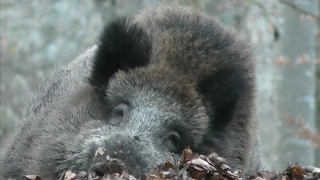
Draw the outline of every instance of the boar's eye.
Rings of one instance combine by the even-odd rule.
[[[179,133],[178,133],[174,131],[170,131],[163,139],[162,144],[166,147],[167,147],[169,151],[174,152],[179,150],[177,149],[179,144],[180,137]]]
[[[110,123],[113,125],[116,125],[120,123],[120,122],[127,121],[129,117],[129,108],[127,104],[122,103],[120,104],[113,109],[115,110],[113,110]]]
[[[124,116],[124,109],[120,107],[116,107],[113,113],[113,116],[117,116],[122,117]]]

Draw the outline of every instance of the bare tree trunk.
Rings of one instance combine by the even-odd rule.
[[[275,86],[274,92],[275,102],[275,114],[277,119],[281,121],[278,130],[281,135],[281,139],[278,145],[280,152],[279,161],[281,166],[276,168],[282,169],[286,166],[286,162],[294,163],[298,162],[303,165],[311,165],[315,164],[315,151],[312,146],[311,142],[305,139],[295,137],[296,127],[288,124],[285,120],[292,119],[299,119],[308,124],[311,128],[315,127],[315,77],[315,66],[313,61],[315,58],[315,45],[316,41],[315,36],[317,30],[316,21],[310,17],[302,15],[291,7],[283,4],[283,10],[280,17],[283,17],[283,23],[279,25],[280,29],[280,37],[278,42],[275,47],[278,58],[276,59],[274,80]],[[310,12],[317,12],[318,2],[314,1],[297,0],[292,2],[296,5]]]
[[[316,90],[316,102],[317,106],[316,113],[316,126],[319,133],[320,131],[320,19],[318,19],[318,28],[316,46],[315,50],[316,52]],[[319,167],[320,167],[320,148],[319,146],[316,152],[316,166]],[[320,2],[318,5],[318,17],[320,13]]]

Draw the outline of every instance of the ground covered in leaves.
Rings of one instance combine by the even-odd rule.
[[[138,179],[145,180],[189,180],[193,179],[216,180],[320,180],[320,168],[309,166],[300,166],[297,162],[294,166],[289,164],[285,170],[281,171],[275,171],[271,172],[267,171],[262,171],[246,177],[241,177],[241,170],[232,171],[223,158],[219,157],[215,152],[207,156],[194,153],[188,146],[181,154],[179,159],[175,158],[175,162],[164,162],[142,177],[137,178],[132,176],[125,170],[125,166],[119,160],[110,158],[111,157],[106,156],[106,161],[99,164],[96,164],[90,168],[90,172],[81,171],[77,172],[68,171],[59,179],[68,180],[134,180]],[[24,180],[47,180],[35,175],[26,175]],[[104,155],[104,150],[100,147],[96,152],[95,156],[100,156]]]

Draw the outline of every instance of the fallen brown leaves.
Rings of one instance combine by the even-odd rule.
[[[239,170],[232,172],[230,167],[226,163],[225,159],[219,156],[215,152],[207,156],[194,153],[188,146],[181,154],[179,159],[175,158],[175,162],[171,162],[167,161],[159,165],[144,176],[139,178],[145,180],[189,180],[193,179],[216,180],[320,180],[320,168],[309,166],[302,167],[298,163],[293,166],[289,164],[283,172],[275,171],[271,172],[265,171],[258,172],[254,175],[251,175],[247,177],[241,177],[241,171]],[[72,172],[71,170],[67,171],[61,179],[66,180],[134,180],[138,179],[131,175],[125,170],[125,166],[119,160],[109,158],[111,157],[106,156],[106,162],[101,162],[91,167],[88,173],[84,171]],[[26,175],[25,180],[45,180],[36,175]],[[98,148],[95,155],[104,155],[104,149]]]

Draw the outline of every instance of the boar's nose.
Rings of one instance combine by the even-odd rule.
[[[104,152],[103,155],[97,154],[94,158],[92,167],[96,167],[94,171],[98,172],[109,173],[111,174],[115,172],[108,167],[113,167],[113,169],[118,169],[117,173],[119,173],[119,168],[122,170],[128,170],[129,173],[137,178],[144,174],[148,172],[158,164],[164,156],[163,156],[161,151],[157,149],[154,142],[149,138],[144,137],[140,136],[132,136],[124,132],[119,132],[114,134],[106,141],[106,145],[102,148]],[[114,162],[119,163],[119,165],[109,164]]]

